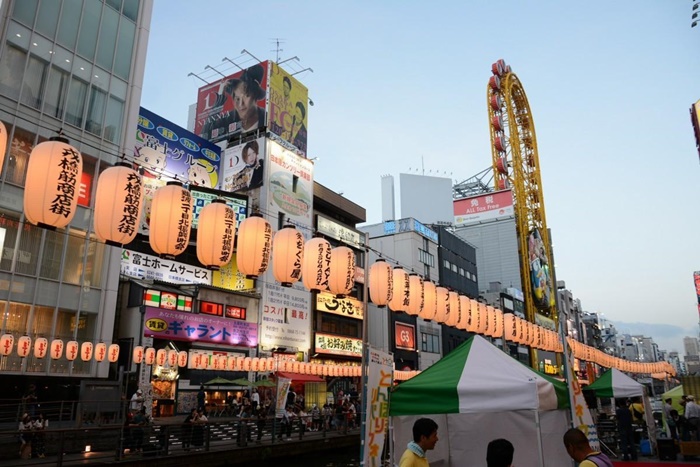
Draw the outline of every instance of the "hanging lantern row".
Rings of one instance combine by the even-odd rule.
[[[572,350],[574,357],[579,359],[597,364],[601,366],[620,369],[625,372],[647,374],[661,374],[675,376],[676,372],[675,368],[669,362],[651,362],[647,363],[631,361],[612,356],[592,347],[586,345],[568,337],[567,341]]]
[[[112,363],[118,360],[120,348],[118,344],[108,344],[101,342],[94,344],[88,341],[80,343],[76,341],[64,341],[60,339],[54,339],[49,342],[47,338],[40,337],[33,340],[27,335],[18,338],[15,346],[15,337],[11,334],[0,335],[0,355],[9,357],[15,349],[18,356],[24,358],[32,354],[35,358],[42,359],[48,355],[52,360],[61,359],[64,355],[69,362],[78,359],[85,361],[94,360],[101,363],[105,359]]]

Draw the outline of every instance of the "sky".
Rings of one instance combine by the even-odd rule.
[[[396,177],[422,166],[425,174],[462,181],[492,165],[485,93],[492,62],[502,58],[510,65],[525,89],[535,123],[547,222],[552,234],[557,277],[581,300],[584,310],[601,312],[622,332],[650,334],[662,349],[683,352],[682,336],[698,334],[698,309],[692,273],[700,268],[697,234],[700,166],[689,116],[689,106],[700,98],[700,27],[690,29],[692,2],[647,0],[591,0],[586,2],[487,0],[425,2],[408,0],[354,1],[235,2],[231,0],[155,0],[141,105],[185,128],[189,105],[195,102],[201,82],[191,72],[210,82],[219,77],[208,65],[227,75],[235,71],[225,56],[246,68],[257,62],[242,49],[262,60],[278,58],[276,41],[280,41],[279,61],[298,56],[283,66],[292,73],[311,68],[294,76],[307,86],[314,105],[308,109],[308,158],[316,157],[314,179],[367,209],[367,223],[381,222],[380,178],[387,173]]]

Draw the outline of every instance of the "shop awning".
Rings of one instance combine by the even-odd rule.
[[[321,382],[325,382],[325,380],[317,376],[313,375],[301,374],[297,373],[277,372],[278,377],[290,379],[294,382],[315,383]]]

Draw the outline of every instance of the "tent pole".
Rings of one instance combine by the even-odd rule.
[[[535,416],[536,432],[537,434],[538,448],[540,464],[539,463],[540,467],[545,467],[544,461],[543,442],[542,443],[541,426],[539,413],[539,409],[534,409]]]
[[[389,454],[390,466],[392,467],[395,465],[394,458],[394,434],[393,421],[393,417],[388,417],[389,419],[388,433],[389,447]]]

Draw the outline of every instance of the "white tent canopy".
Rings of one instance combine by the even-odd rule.
[[[592,384],[585,389],[594,391],[597,397],[621,398],[640,397],[645,395],[645,387],[616,368],[612,368],[604,373]]]

